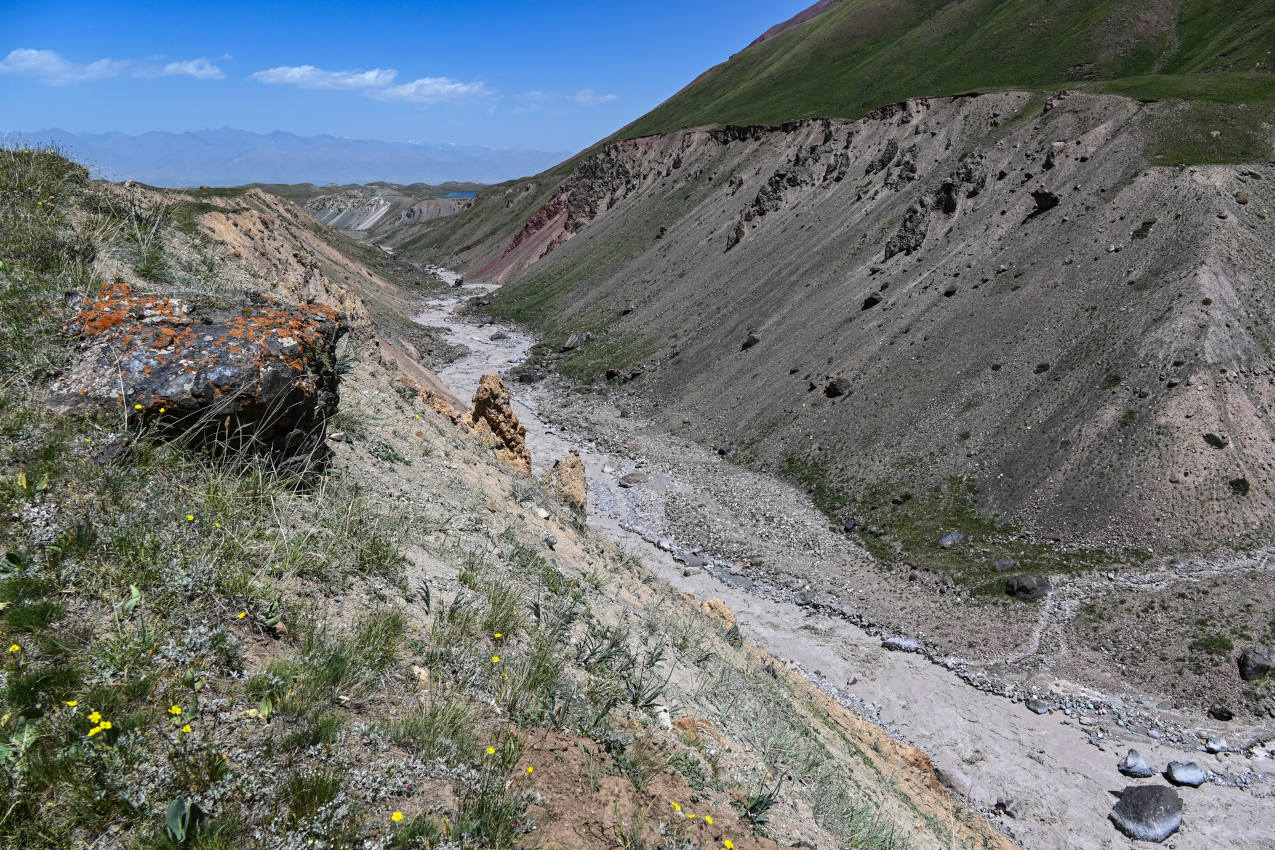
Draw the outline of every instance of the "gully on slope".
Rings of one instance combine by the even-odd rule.
[[[547,384],[513,384],[515,411],[525,428],[537,473],[573,448],[579,451],[589,474],[589,523],[640,555],[647,569],[678,588],[705,598],[719,596],[736,614],[745,637],[793,667],[848,708],[929,753],[946,785],[1029,850],[1129,847],[1107,819],[1117,791],[1132,783],[1115,769],[1127,749],[1136,748],[1157,769],[1172,761],[1197,761],[1214,779],[1197,789],[1183,788],[1185,820],[1172,841],[1177,848],[1275,848],[1275,768],[1269,730],[1226,728],[1232,745],[1215,754],[1203,751],[1213,730],[1193,728],[1154,699],[1106,698],[1092,690],[1045,675],[1007,686],[987,664],[883,648],[883,630],[864,620],[851,604],[837,608],[812,603],[809,595],[756,578],[745,562],[683,549],[665,517],[667,505],[678,500],[727,523],[740,521],[731,499],[745,499],[764,505],[777,531],[767,536],[767,557],[789,560],[797,573],[817,574],[818,559],[867,557],[861,550],[840,540],[805,496],[786,484],[727,463],[707,449],[590,395],[586,398]],[[519,329],[475,320],[463,310],[469,298],[486,294],[492,287],[480,285],[429,300],[416,322],[448,330],[448,341],[466,346],[471,353],[441,370],[440,377],[462,399],[471,396],[482,373],[502,374],[525,359],[536,339]],[[1042,652],[1041,641],[1050,634],[1051,601],[1022,635],[1015,654]],[[618,479],[640,467],[647,481],[624,487]],[[902,592],[864,581],[857,593]],[[1038,688],[1049,695],[1042,703],[1027,698]]]

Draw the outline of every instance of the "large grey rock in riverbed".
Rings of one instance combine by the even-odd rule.
[[[1123,775],[1135,778],[1147,778],[1152,776],[1153,772],[1144,759],[1136,750],[1131,749],[1125,757],[1118,763],[1117,768]]]
[[[920,647],[919,642],[915,639],[910,637],[896,636],[886,638],[882,642],[881,646],[887,650],[905,652],[920,652]]]
[[[1162,842],[1178,830],[1181,824],[1182,805],[1180,796],[1173,789],[1159,785],[1127,786],[1120,794],[1120,798],[1109,817],[1120,832],[1135,840]]]
[[[637,485],[647,483],[648,477],[645,472],[635,471],[625,475],[618,480],[619,486],[623,488],[629,488]]]
[[[1166,777],[1171,783],[1181,786],[1198,787],[1208,780],[1207,773],[1194,762],[1183,763],[1174,761],[1169,763],[1165,772]]]

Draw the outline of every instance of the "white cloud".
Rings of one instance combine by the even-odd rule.
[[[221,79],[225,76],[218,67],[204,58],[169,63],[161,67],[153,64],[140,64],[131,60],[101,59],[88,64],[73,63],[54,51],[21,48],[11,51],[0,63],[0,74],[4,74],[34,78],[48,85],[67,85],[72,83],[112,78],[127,75],[137,78],[186,75],[199,79]]]
[[[462,83],[446,77],[427,77],[381,90],[368,92],[369,96],[382,100],[426,104],[444,101],[463,101],[489,97],[496,94],[481,81],[470,83]]]
[[[207,59],[202,57],[196,59],[183,61],[171,62],[165,65],[161,72],[161,76],[188,76],[198,79],[224,79],[225,75],[222,70]]]
[[[0,63],[0,73],[34,78],[51,85],[63,85],[80,81],[101,79],[118,76],[126,72],[131,63],[121,60],[102,59],[86,65],[81,65],[68,61],[54,51],[20,48],[11,51]]]
[[[430,104],[444,101],[457,102],[490,97],[496,94],[481,81],[465,83],[446,77],[426,77],[395,85],[398,73],[395,69],[384,69],[331,71],[308,65],[296,66],[282,66],[255,72],[250,77],[264,83],[292,85],[314,89],[358,90],[373,99],[420,104]]]
[[[301,66],[282,66],[255,72],[250,77],[264,83],[296,85],[303,88],[351,90],[389,87],[397,76],[397,71],[390,69],[373,69],[365,71],[329,71],[309,65]]]
[[[566,104],[573,103],[580,106],[591,107],[615,101],[619,98],[614,94],[598,94],[594,90],[586,88],[572,94],[566,94],[534,90],[525,92],[518,96],[521,106],[515,108],[516,113],[534,112],[550,104]]]
[[[596,93],[591,89],[583,89],[570,97],[570,99],[583,106],[594,106],[599,105],[617,100],[617,95],[613,94],[609,94],[601,95]]]

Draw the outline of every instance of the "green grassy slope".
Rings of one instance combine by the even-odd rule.
[[[857,118],[879,105],[915,96],[940,95],[1008,88],[1043,88],[1091,83],[1106,90],[1154,99],[1176,97],[1231,101],[1274,100],[1275,0],[863,0],[848,0],[817,17],[737,54],[619,133],[626,138],[709,124],[775,124],[812,116]]]

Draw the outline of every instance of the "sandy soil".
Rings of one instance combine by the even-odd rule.
[[[1131,847],[1107,820],[1116,792],[1127,785],[1165,780],[1129,780],[1117,773],[1116,762],[1133,746],[1156,770],[1173,761],[1197,761],[1214,779],[1198,789],[1183,788],[1184,825],[1168,844],[1178,848],[1275,848],[1275,764],[1271,729],[1251,722],[1216,723],[1196,712],[1176,712],[1162,695],[1130,693],[1125,682],[1115,693],[1061,679],[1049,663],[1049,641],[1063,639],[1050,616],[1063,602],[1004,609],[1002,627],[993,633],[972,629],[964,637],[959,599],[882,574],[853,542],[833,531],[803,495],[787,485],[727,464],[710,451],[592,397],[510,383],[517,415],[523,421],[537,474],[572,447],[580,450],[590,477],[590,522],[638,554],[651,571],[685,592],[722,598],[737,614],[746,639],[773,653],[847,707],[928,752],[950,789],[1028,849]],[[462,398],[471,396],[482,373],[503,372],[526,357],[534,339],[517,329],[475,322],[458,309],[490,288],[468,286],[459,294],[434,299],[416,321],[449,330],[448,340],[468,347],[472,353],[443,369],[439,376]],[[750,534],[760,565],[706,550],[702,561],[678,535],[687,532],[686,504],[699,523]],[[883,650],[881,622],[909,624],[931,651],[917,654]],[[618,485],[618,477],[640,467],[649,482],[629,489]],[[1054,707],[1048,714],[1034,714],[1024,702],[1035,694]],[[1204,742],[1221,736],[1230,742],[1221,754],[1204,753]],[[902,617],[877,616],[890,609]]]

